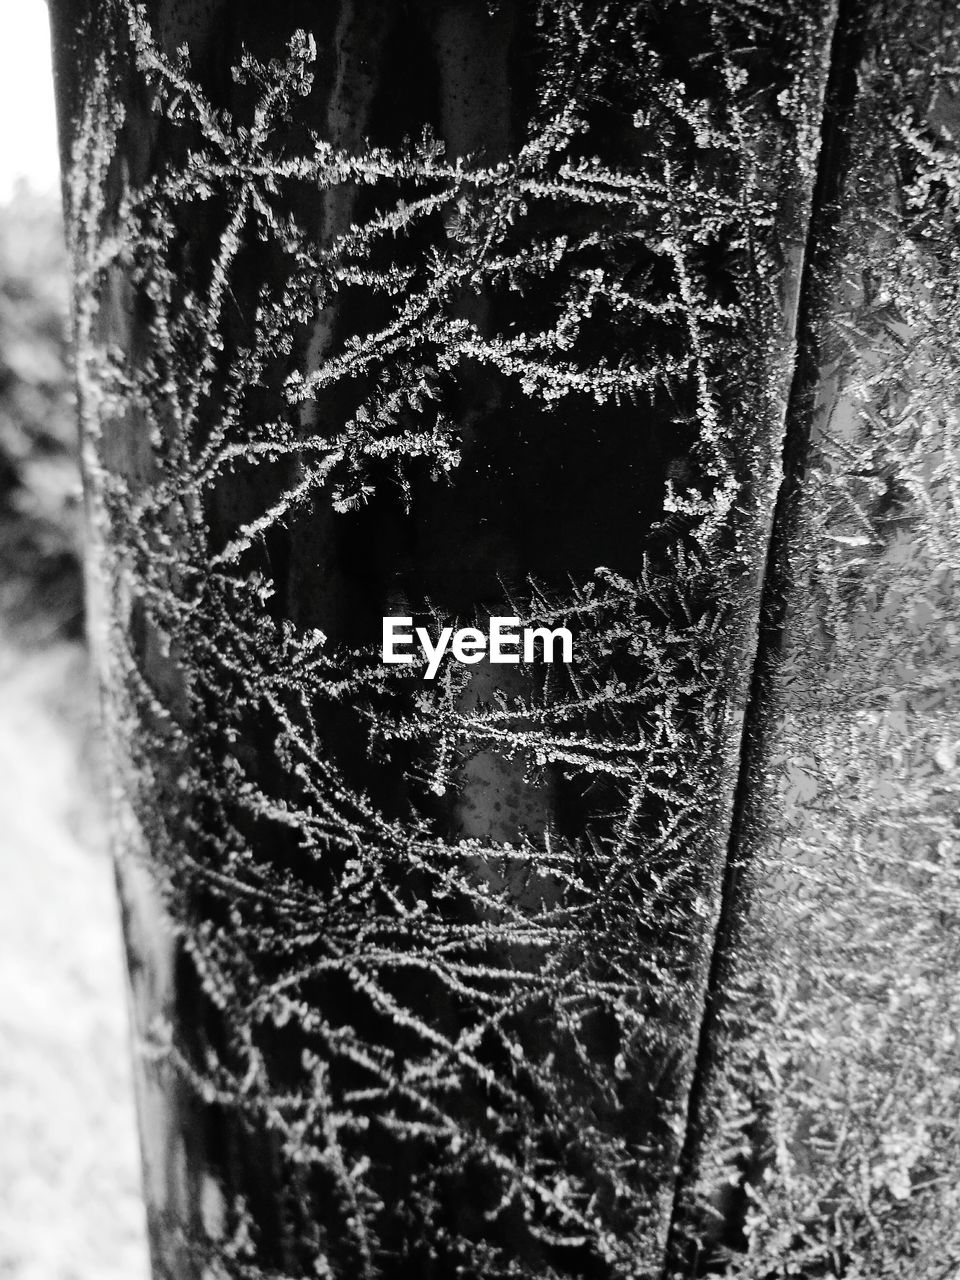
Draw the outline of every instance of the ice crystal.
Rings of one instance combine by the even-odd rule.
[[[816,4],[621,6],[564,0],[523,9],[532,61],[527,122],[511,147],[470,143],[471,119],[371,125],[367,80],[347,83],[358,52],[338,26],[339,63],[305,30],[262,57],[236,50],[229,91],[143,6],[106,3],[92,24],[69,183],[80,395],[94,552],[91,580],[111,742],[120,862],[144,861],[172,928],[177,1009],[151,1032],[153,1068],[206,1136],[201,1162],[220,1187],[215,1232],[199,1210],[212,1193],[160,1198],[199,1274],[265,1276],[655,1277],[661,1273],[722,882],[765,557],[777,487],[834,9]],[[508,682],[446,661],[436,681],[379,663],[379,615],[399,612],[469,626],[496,612],[574,631],[576,658]],[[887,473],[874,457],[866,486],[851,479],[823,578],[842,594],[870,524],[867,491]],[[930,1128],[891,1138],[870,1176],[899,1202],[929,1143]],[[926,135],[910,194],[921,224],[935,192],[951,191],[951,162]],[[928,493],[938,464],[916,455],[912,493]],[[541,540],[522,523],[552,511],[554,526]],[[477,805],[482,791],[505,796],[500,818]],[[267,1205],[257,1169],[269,1167],[277,1202]],[[929,409],[899,407],[895,421],[921,423]],[[907,117],[896,122],[905,146],[920,127]]]

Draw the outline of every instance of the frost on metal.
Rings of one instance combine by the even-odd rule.
[[[662,1271],[690,1102],[721,890],[796,348],[798,304],[836,12],[818,4],[600,5],[567,1],[539,6],[411,5],[401,29],[389,6],[332,5],[313,33],[255,30],[246,49],[214,21],[198,36],[172,7],[103,4],[83,35],[67,201],[76,277],[77,361],[92,541],[90,582],[114,773],[115,825],[143,1071],[141,1110],[155,1253],[160,1274],[259,1277],[655,1277]],[[491,614],[574,631],[576,660],[506,677],[446,661],[437,679],[378,660],[384,614],[484,629]],[[852,515],[831,544],[842,558],[864,532]],[[917,211],[950,182],[916,173]],[[907,116],[893,123],[904,148],[919,127]],[[891,196],[888,254],[901,242]]]
[[[958,572],[960,565],[958,274],[958,24],[953,10],[907,4],[892,6],[872,34],[859,70],[844,191],[813,286],[808,341],[818,374],[802,404],[812,442],[781,545],[789,585],[775,660],[766,663],[757,734],[764,751],[745,754],[737,853],[751,906],[735,921],[720,974],[722,1012],[704,1085],[703,1125],[689,1187],[691,1255],[705,1259],[704,1237],[718,1236],[719,1209],[740,1201],[740,1222],[713,1265],[743,1280],[790,1274],[931,1280],[954,1274],[960,1264],[958,1136],[960,1057],[957,975],[960,910],[958,725],[960,721]]]

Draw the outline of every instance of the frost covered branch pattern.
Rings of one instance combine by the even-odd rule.
[[[661,1275],[714,938],[794,361],[800,280],[815,187],[834,8],[828,4],[601,5],[452,6],[475,39],[476,83],[447,49],[449,14],[413,5],[432,41],[430,89],[399,88],[371,7],[366,27],[346,4],[324,41],[303,29],[255,54],[180,39],[167,7],[104,3],[90,25],[68,187],[82,427],[94,546],[90,579],[111,749],[119,862],[145,866],[171,927],[167,998],[141,1032],[155,1080],[198,1146],[170,1162],[152,1203],[154,1241],[170,1274],[263,1277],[647,1278]],[[445,659],[436,680],[379,661],[382,615],[484,629],[493,614],[574,632],[576,659],[507,679]],[[510,111],[480,110],[500,78],[511,86]],[[507,64],[512,41],[528,58],[523,75]]]

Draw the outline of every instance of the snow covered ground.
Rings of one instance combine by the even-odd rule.
[[[83,648],[64,640],[25,650],[0,639],[0,1146],[0,1275],[6,1280],[142,1280],[148,1274],[127,1030],[121,944],[111,868],[93,794],[89,760],[91,703]]]

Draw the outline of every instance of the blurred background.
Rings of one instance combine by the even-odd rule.
[[[0,1135],[0,1278],[16,1280],[146,1280],[147,1265],[118,915],[104,829],[96,798],[96,708],[83,640],[81,499],[68,354],[68,284],[61,218],[47,14],[44,0],[7,0],[0,8]]]

